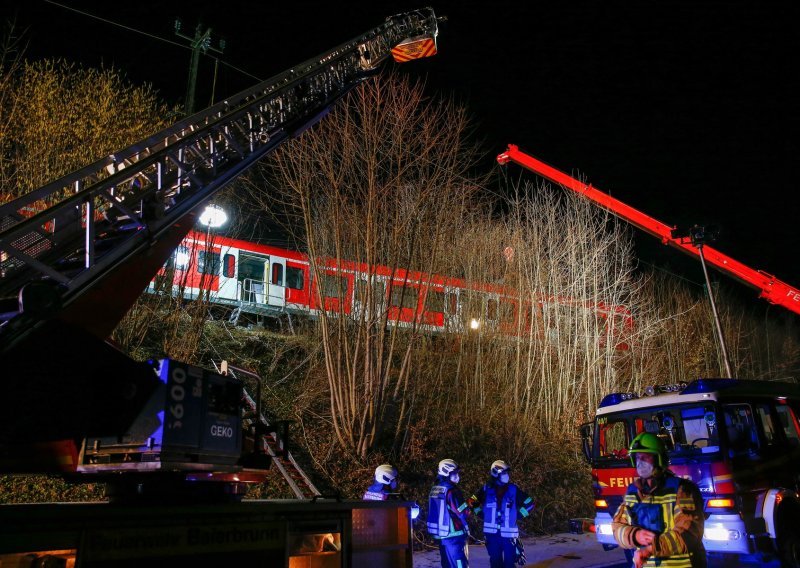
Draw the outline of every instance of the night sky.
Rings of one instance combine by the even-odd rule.
[[[794,85],[800,69],[800,34],[796,33],[799,9],[788,3],[744,2],[482,2],[449,0],[429,3],[449,20],[441,26],[438,57],[402,67],[403,71],[426,78],[429,93],[453,96],[468,106],[487,154],[486,168],[494,167],[491,159],[510,143],[564,171],[580,174],[594,185],[665,223],[686,227],[695,224],[719,226],[721,233],[714,247],[755,268],[762,269],[795,286],[800,286],[798,208],[800,111]],[[147,2],[67,2],[72,7],[186,46],[173,32],[174,17],[181,16],[186,34],[199,22],[227,41],[221,60],[264,79],[371,28],[389,15],[426,4],[402,2],[221,1]],[[2,10],[7,19],[17,14],[17,31],[26,30],[29,58],[60,56],[90,65],[115,65],[134,82],[150,82],[171,102],[183,101],[190,51],[71,11],[41,0],[4,0]],[[702,277],[699,266],[683,262],[681,254],[640,233],[635,239],[643,261],[663,265],[668,263],[698,282]],[[217,99],[253,84],[256,80],[224,65],[218,69]],[[209,101],[213,65],[207,57],[200,66],[198,107]],[[509,173],[516,177],[521,169],[512,165]],[[740,285],[721,276],[733,290]]]

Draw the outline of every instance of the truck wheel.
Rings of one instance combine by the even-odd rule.
[[[775,514],[776,539],[777,551],[782,567],[787,568],[800,568],[800,501],[793,499],[787,499],[780,504]]]

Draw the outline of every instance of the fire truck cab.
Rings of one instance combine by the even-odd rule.
[[[636,473],[627,451],[632,440],[640,432],[651,432],[660,437],[669,448],[670,470],[679,476],[691,479],[697,484],[703,496],[705,511],[704,545],[709,555],[722,554],[776,556],[787,566],[800,566],[800,421],[800,385],[778,382],[726,379],[699,379],[688,384],[664,385],[647,388],[642,396],[632,393],[612,393],[603,398],[594,421],[581,426],[584,455],[591,465],[596,512],[594,526],[598,541],[608,550],[616,546],[611,529],[611,521]]]

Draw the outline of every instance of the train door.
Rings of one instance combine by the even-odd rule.
[[[234,300],[240,300],[238,281],[236,276],[237,270],[237,259],[236,257],[237,249],[229,248],[222,248],[222,253],[218,297],[223,299]]]
[[[269,258],[268,256],[248,252],[240,251],[239,260],[238,273],[236,277],[239,291],[239,298],[242,302],[262,304],[266,303],[267,286],[266,281]]]
[[[445,299],[444,322],[445,329],[452,331],[458,330],[462,327],[461,318],[461,305],[459,301],[459,288],[447,287],[445,289]]]
[[[497,329],[500,318],[499,297],[495,295],[491,295],[486,298],[486,302],[484,305],[485,313],[484,311],[487,329]]]
[[[268,301],[269,305],[283,308],[286,304],[285,283],[286,262],[284,258],[276,257],[270,258],[270,271],[268,283]]]
[[[357,274],[355,277],[355,291],[353,301],[353,314],[355,318],[359,318],[363,313],[365,320],[374,321],[382,316],[385,309],[385,282],[375,275]]]

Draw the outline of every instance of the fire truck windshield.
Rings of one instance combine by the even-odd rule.
[[[618,467],[624,462],[629,463],[628,448],[634,436],[642,432],[649,432],[661,437],[668,449],[671,463],[683,463],[718,453],[720,448],[716,406],[711,402],[637,409],[625,412],[611,413],[597,417],[592,453],[594,462],[597,467]]]

